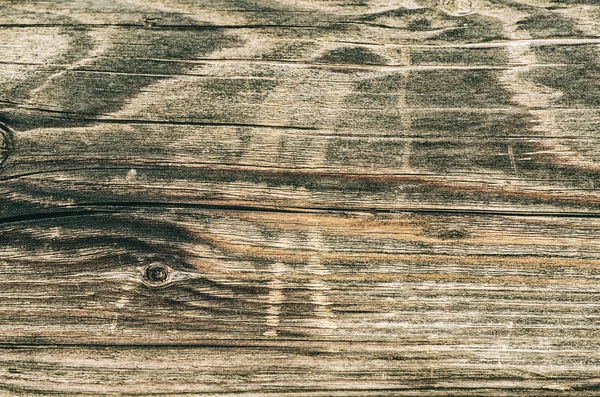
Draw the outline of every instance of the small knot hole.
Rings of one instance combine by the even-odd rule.
[[[147,267],[145,273],[146,278],[151,282],[156,283],[162,283],[166,281],[169,273],[168,269],[165,265],[159,264],[152,264]]]

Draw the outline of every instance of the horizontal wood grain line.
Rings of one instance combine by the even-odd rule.
[[[513,63],[493,65],[480,64],[476,65],[438,64],[434,65],[418,64],[411,65],[390,63],[346,64],[327,62],[312,62],[281,59],[233,58],[197,58],[192,60],[178,60],[177,62],[183,63],[216,64],[220,65],[232,63],[238,63],[268,65],[278,65],[314,69],[323,69],[357,71],[380,71],[384,72],[401,71],[464,70],[496,70],[500,71],[516,69],[557,68],[572,68],[584,66],[583,64],[571,63]],[[131,76],[154,77],[160,78],[164,77],[219,78],[218,76],[204,75],[189,73],[183,73],[161,74],[105,71],[81,68],[65,68],[70,73],[82,73]],[[28,65],[24,63],[16,63],[14,64]],[[263,80],[270,80],[266,76]],[[260,78],[250,76],[247,78]]]
[[[496,210],[465,208],[444,208],[410,207],[389,209],[381,208],[339,207],[284,207],[249,205],[232,205],[197,202],[193,203],[146,201],[148,202],[121,201],[119,202],[84,202],[73,205],[57,205],[56,210],[44,213],[40,212],[0,218],[0,224],[5,224],[36,220],[70,217],[88,216],[92,215],[118,213],[122,212],[126,209],[132,210],[148,208],[190,208],[202,210],[279,213],[298,214],[325,214],[330,213],[353,214],[402,214],[487,216],[494,217],[571,218],[594,219],[600,218],[600,212],[578,211],[563,212],[559,211],[553,212],[534,210]]]
[[[343,64],[339,63],[322,61],[318,62],[308,62],[303,60],[277,59],[237,58],[197,58],[175,61],[185,63],[216,64],[220,65],[232,63],[242,63],[268,65],[278,65],[316,69],[334,69],[355,71],[403,71],[456,70],[503,70],[525,68],[544,68],[577,67],[578,63],[513,63],[493,65],[480,64],[474,65],[440,64],[395,64],[389,63],[373,64],[369,63],[365,64]]]
[[[104,114],[100,114],[73,112],[36,107],[12,102],[13,101],[0,100],[1,103],[28,110],[72,116],[72,119],[82,122],[125,124],[147,124],[170,125],[212,126],[223,126],[261,128],[289,130],[318,131],[322,129],[316,127],[283,125],[272,125],[245,123],[211,122],[195,121],[160,120],[138,119],[123,119],[108,117],[88,117],[91,116],[109,116]]]
[[[358,207],[294,207],[288,208],[247,205],[249,206],[191,203],[155,202],[114,202],[100,203],[92,202],[90,203],[79,203],[75,207],[130,207],[193,208],[204,209],[263,212],[286,213],[321,213],[328,212],[333,213],[337,212],[346,213],[363,213],[384,214],[388,213],[441,214],[448,215],[452,214],[463,215],[500,216],[531,217],[583,218],[600,218],[600,212],[576,212],[572,211],[568,212],[548,212],[533,210],[529,211],[517,210],[495,210],[464,208],[444,208],[410,207],[395,209],[390,209],[374,208],[370,209]]]
[[[69,28],[74,30],[85,29],[113,28],[150,30],[159,31],[163,30],[170,31],[198,31],[217,30],[276,29],[329,29],[346,25],[354,25],[393,30],[410,31],[406,28],[378,23],[373,23],[356,20],[334,19],[328,21],[324,20],[314,24],[289,24],[275,23],[253,24],[200,24],[171,24],[159,23],[147,20],[143,22],[133,23],[83,23],[79,22],[67,23],[0,23],[0,29],[58,28]],[[451,27],[447,28],[433,29],[426,32],[430,33],[442,33],[448,31],[466,29],[463,27]]]
[[[212,59],[200,60],[200,62],[225,64],[232,62],[267,64],[306,67],[304,68],[355,70],[368,71],[372,70],[389,71],[418,71],[441,70],[498,70],[540,68],[572,68],[584,66],[583,64],[572,63],[568,64],[556,63],[517,63],[493,65],[487,65],[483,64],[471,66],[461,65],[445,64],[441,63],[436,65],[408,65],[387,63],[362,65],[350,65],[322,62],[312,62],[280,60],[234,59]],[[272,77],[248,76],[216,76],[207,74],[187,73],[156,74],[150,73],[121,72],[106,70],[99,70],[80,68],[76,69],[68,68],[68,73],[82,73],[111,75],[132,76],[164,78],[185,77],[205,79],[247,79],[276,80]]]
[[[334,21],[314,25],[290,24],[258,24],[222,25],[200,24],[159,24],[152,22],[128,23],[82,23],[78,22],[74,23],[0,23],[0,29],[7,28],[71,28],[75,30],[83,28],[116,28],[131,29],[154,30],[179,30],[186,31],[201,30],[242,29],[262,29],[281,28],[304,29],[314,29],[351,23],[355,22]]]
[[[410,33],[415,32],[402,27],[351,20],[335,19],[328,21],[322,21],[316,24],[282,24],[278,23],[229,25],[223,24],[170,24],[150,22],[122,23],[83,23],[79,22],[71,23],[0,23],[0,29],[24,29],[47,28],[71,28],[72,30],[114,28],[132,29],[148,31],[172,30],[187,31],[231,30],[292,29],[307,29],[311,30],[340,27],[346,25],[359,25],[382,29],[403,30]],[[417,40],[408,40],[404,43],[370,42],[363,41],[359,42],[353,41],[352,43],[365,45],[437,48],[487,48],[518,45],[563,45],[600,44],[600,36],[596,35],[577,36],[562,35],[562,37],[555,37],[500,40],[441,44],[437,43],[429,44],[418,43]],[[438,33],[451,30],[461,30],[465,28],[459,26],[420,32],[429,33]]]
[[[131,119],[116,118],[107,113],[89,113],[46,108],[44,104],[31,104],[12,101],[0,98],[0,104],[7,105],[6,109],[10,108],[21,109],[30,111],[70,116],[63,119],[78,120],[82,122],[112,123],[119,124],[149,124],[182,125],[232,126],[289,129],[295,129],[307,131],[324,131],[328,133],[334,133],[335,129],[305,126],[285,125],[270,125],[246,123],[209,122],[185,120],[159,120],[143,118]],[[418,107],[402,107],[402,112],[461,112],[491,114],[511,113],[524,115],[529,112],[535,114],[566,112],[582,113],[600,111],[599,107],[571,107],[556,105],[544,107],[540,106],[520,107],[481,107],[477,108],[465,107],[430,107],[426,106]],[[551,139],[565,137],[577,137],[573,135],[519,135],[525,137]],[[362,110],[383,111],[385,108],[351,107],[336,107],[340,110]],[[414,138],[427,138],[429,135],[415,135]],[[398,93],[386,94],[391,97],[401,95]],[[216,77],[216,79],[230,79],[230,77]],[[249,76],[248,79],[263,79]],[[470,134],[460,136],[468,138]],[[381,135],[372,134],[373,138]],[[233,77],[233,81],[239,77]],[[321,107],[327,109],[327,106]]]
[[[151,164],[141,163],[119,166],[92,166],[44,169],[37,171],[10,174],[0,178],[0,183],[44,175],[63,174],[82,172],[130,171],[134,166],[136,170],[156,171],[163,170],[178,166],[187,167],[195,170],[218,171],[242,171],[255,172],[266,171],[281,172],[290,171],[289,167],[240,163],[204,162],[188,162],[180,164],[164,161],[156,161]],[[332,170],[327,167],[295,167],[298,175],[313,172],[320,177],[329,176],[368,177],[389,177],[404,178],[411,182],[418,182],[421,177],[423,182],[429,181],[444,180],[444,178],[428,172],[407,172],[403,173],[369,172],[359,173],[346,171]],[[503,182],[518,182],[523,180],[517,175],[504,175],[498,176],[486,171],[472,172],[462,172],[447,173],[445,177],[461,183],[473,183],[479,179],[473,177],[496,179],[501,177]],[[58,160],[43,158],[38,159],[26,158],[20,158],[18,162],[19,166],[35,164],[51,164],[55,161],[62,162]],[[535,178],[535,182],[557,182],[557,178],[545,177]],[[578,192],[596,192],[596,187],[578,187]],[[560,181],[567,182],[571,181],[567,178]],[[392,208],[402,210],[399,206]],[[526,138],[515,138],[516,141]],[[423,208],[433,208],[424,206]]]
[[[519,63],[480,64],[473,66],[460,65],[449,63],[439,62],[435,64],[414,64],[410,65],[386,63],[362,65],[347,65],[338,63],[297,61],[286,59],[275,59],[263,60],[256,58],[225,58],[221,59],[213,58],[177,59],[156,59],[157,62],[165,62],[187,64],[222,64],[238,62],[252,64],[266,64],[296,66],[319,69],[344,69],[360,71],[374,68],[383,71],[396,71],[461,70],[504,70],[536,68],[565,68],[586,67],[583,63]],[[72,65],[51,63],[42,63],[19,61],[0,61],[4,65],[41,66],[39,71],[52,70],[56,72],[83,73],[105,75],[167,78],[186,77],[202,79],[238,79],[277,80],[274,77],[248,75],[244,76],[222,76],[211,74],[203,74],[190,72],[182,73],[142,73],[94,69],[82,67],[73,69]],[[98,57],[98,59],[112,59],[109,57]]]
[[[409,343],[404,344],[400,341],[341,339],[308,339],[279,337],[275,339],[240,339],[232,338],[212,339],[174,342],[169,340],[147,343],[142,339],[136,342],[104,341],[94,341],[82,343],[54,340],[26,342],[0,342],[0,350],[7,350],[22,348],[68,349],[87,348],[93,349],[98,348],[126,348],[134,350],[143,349],[155,349],[196,350],[217,348],[230,350],[239,348],[250,349],[266,349],[298,351],[308,350],[316,348],[324,349],[329,348],[339,351],[364,350],[384,351],[386,349],[400,349],[417,352],[431,350],[429,346]],[[536,353],[542,355],[556,354],[556,351],[534,348],[512,348],[511,353]],[[581,353],[598,354],[596,349],[563,349],[562,353]],[[478,351],[484,352],[494,350],[488,347],[473,346],[460,348],[461,352]],[[435,348],[441,353],[446,352],[450,353],[457,350],[457,346],[440,345]]]
[[[56,211],[44,213],[40,212],[15,216],[0,218],[0,224],[5,224],[28,221],[58,218],[71,217],[75,217],[92,215],[104,213],[111,213],[111,211],[101,210],[74,210],[72,211]]]

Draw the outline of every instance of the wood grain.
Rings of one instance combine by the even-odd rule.
[[[600,123],[600,4],[595,0],[64,0],[4,0],[0,10],[0,395],[291,395],[305,396],[492,395],[598,395],[600,225],[599,167],[597,130]]]

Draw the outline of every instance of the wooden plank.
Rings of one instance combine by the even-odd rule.
[[[523,364],[516,367],[506,366],[503,352],[481,353],[488,356],[487,363],[474,369],[471,363],[470,352],[437,351],[394,345],[307,343],[297,346],[284,343],[250,346],[142,347],[129,346],[117,347],[96,346],[86,347],[2,347],[0,355],[0,364],[7,369],[1,373],[3,392],[19,395],[43,395],[53,393],[83,395],[129,394],[182,396],[186,395],[255,396],[261,395],[310,396],[350,396],[481,395],[495,389],[497,396],[520,396],[593,395],[594,383],[581,379],[597,376],[597,370],[589,363],[587,371],[557,355],[524,352],[518,357]],[[517,384],[506,379],[522,379]],[[586,360],[595,360],[594,352]],[[470,380],[461,380],[467,374]]]
[[[235,393],[397,395],[493,392],[502,395],[578,390],[582,396],[595,389],[598,345],[597,306],[600,220],[587,218],[457,215],[284,213],[153,208],[119,209],[104,207],[101,211],[11,222],[1,226],[2,260],[0,334],[2,338],[2,385],[7,393],[149,393]],[[147,266],[167,269],[167,279],[155,281]],[[297,379],[298,374],[309,370],[308,378]]]
[[[250,0],[65,0],[6,0],[0,4],[0,370],[0,395],[360,395],[598,395],[600,212],[597,129],[600,124],[600,4],[595,0]]]
[[[1,335],[4,342],[21,343],[95,341],[99,342],[156,343],[167,341],[188,342],[209,339],[268,339],[279,336],[302,340],[394,341],[406,344],[433,343],[471,347],[534,348],[541,340],[559,350],[597,345],[596,304],[600,224],[598,219],[464,215],[278,213],[157,208],[130,210],[104,208],[100,211],[7,223],[2,227],[3,259]],[[149,279],[148,266],[162,267],[167,274],[164,280]]]
[[[574,139],[514,138],[469,138],[353,137],[312,134],[297,130],[282,133],[256,128],[122,124],[111,124],[98,127],[71,128],[47,133],[39,130],[28,139],[23,137],[8,161],[0,187],[3,216],[9,216],[39,210],[106,202],[177,202],[226,205],[379,210],[431,209],[564,212],[597,212],[600,198],[597,191],[592,159],[588,168],[578,156],[595,156],[596,142],[592,136]],[[165,142],[165,131],[169,131],[169,141]],[[571,152],[570,147],[579,148],[579,153]]]
[[[70,213],[4,224],[0,233],[2,262],[0,331],[2,387],[8,394],[50,393],[128,393],[146,395],[151,388],[155,394],[199,393],[284,394],[428,395],[491,392],[501,395],[574,391],[587,396],[596,386],[599,317],[597,311],[600,220],[587,218],[460,215],[287,213],[151,208],[122,209],[106,207],[83,214]],[[166,269],[165,281],[148,271],[148,267]],[[298,378],[298,374],[308,371],[308,377]]]
[[[166,201],[283,206],[318,208],[337,207],[392,209],[420,208],[482,208],[549,211],[597,211],[597,149],[594,135],[598,122],[598,34],[594,27],[598,6],[549,2],[489,2],[482,0],[392,7],[377,2],[364,6],[327,2],[316,6],[319,11],[308,12],[306,3],[261,8],[260,3],[234,8],[204,3],[144,3],[145,7],[111,2],[101,13],[75,2],[60,4],[11,2],[0,21],[0,33],[10,45],[2,46],[5,91],[2,112],[16,142],[2,174],[2,212],[5,217],[38,208],[103,201],[156,201],[159,194]],[[120,181],[133,169],[144,182],[124,186]],[[472,10],[462,16],[454,13],[469,4]],[[174,186],[165,192],[165,180]],[[52,38],[54,46],[43,45]]]

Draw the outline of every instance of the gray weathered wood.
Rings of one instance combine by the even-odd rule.
[[[594,395],[599,394],[600,194],[598,190],[600,103],[600,4],[595,0],[100,0],[6,0],[0,4],[0,389],[2,395],[349,395]]]

